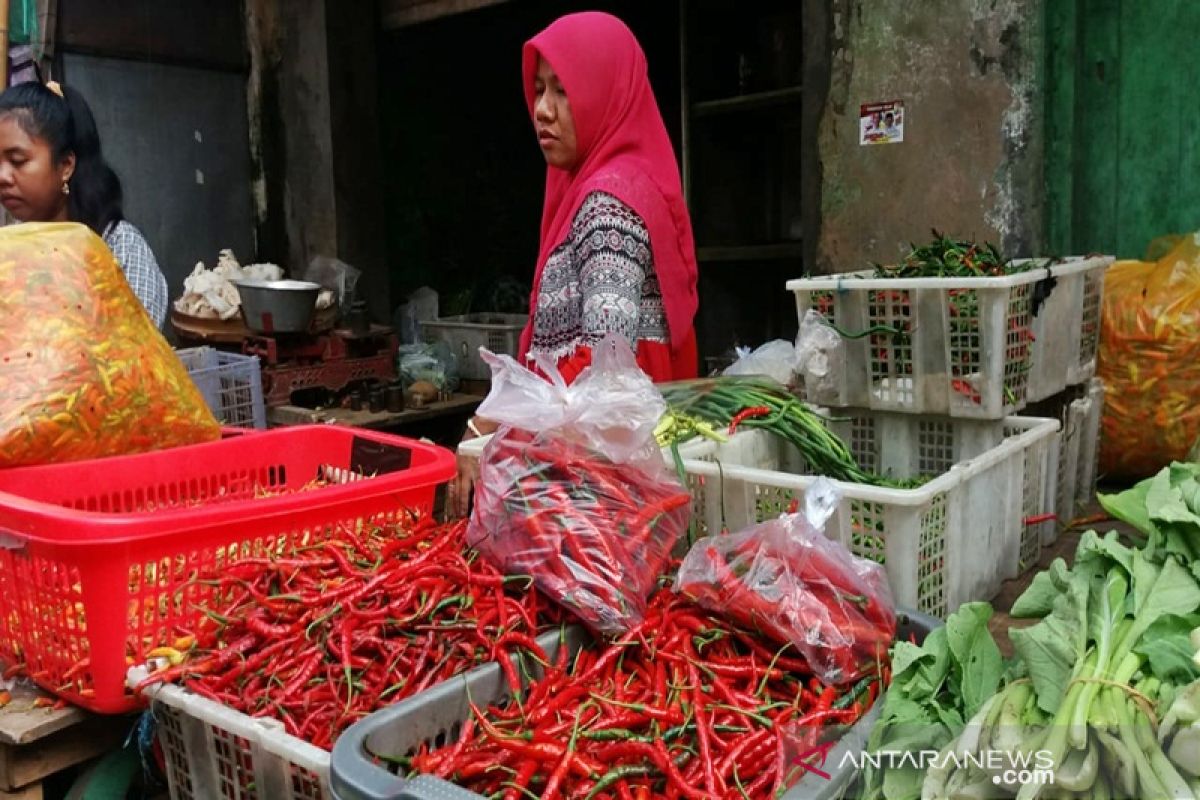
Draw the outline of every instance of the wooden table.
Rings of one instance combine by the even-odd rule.
[[[42,783],[45,778],[94,758],[121,746],[132,727],[134,721],[132,717],[95,715],[73,706],[57,710],[33,707],[34,699],[45,695],[27,684],[19,683],[10,691],[12,700],[0,710],[0,798],[22,798],[28,800],[40,800],[43,796]]]
[[[326,423],[374,429],[389,429],[455,415],[465,416],[473,412],[484,398],[477,395],[455,394],[450,399],[433,403],[417,408],[408,408],[400,412],[373,412],[366,410],[357,411],[346,408],[312,409],[286,405],[268,409],[268,421],[271,426]]]

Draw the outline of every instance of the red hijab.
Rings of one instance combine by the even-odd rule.
[[[663,296],[672,349],[678,349],[690,338],[697,305],[697,271],[691,222],[683,196],[677,161],[649,82],[645,55],[631,30],[616,17],[596,11],[565,15],[525,44],[523,52],[524,91],[531,118],[535,113],[535,78],[539,54],[551,65],[565,89],[575,125],[579,160],[574,172],[548,167],[539,252],[530,310],[535,310],[543,270],[552,251],[567,238],[574,217],[588,194],[598,191],[608,192],[636,211],[648,227],[655,270]],[[523,361],[532,340],[533,314],[521,338],[520,355]]]

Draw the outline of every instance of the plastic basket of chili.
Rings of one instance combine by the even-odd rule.
[[[251,716],[172,684],[158,684],[142,690],[151,701],[165,760],[170,800],[246,800],[254,797],[275,800],[326,800],[334,795],[330,789],[331,753],[288,733],[279,719]],[[561,636],[557,629],[538,635],[538,642],[549,655],[557,652]],[[447,684],[472,682],[474,673],[489,674],[496,664],[482,665]],[[416,703],[441,696],[439,684],[407,699]],[[568,640],[574,648],[588,641],[583,629],[570,629]],[[529,670],[536,670],[536,664],[526,663]]]
[[[456,474],[454,455],[439,447],[381,433],[326,426],[299,426],[137,455],[0,471],[0,659],[19,664],[42,686],[83,707],[108,714],[137,708],[141,702],[124,685],[127,660],[141,664],[146,652],[192,630],[204,611],[210,589],[192,580],[198,573],[217,569],[240,558],[269,551],[302,537],[319,538],[334,527],[390,520],[410,511],[431,514],[436,488]]]
[[[420,696],[375,713],[349,728],[335,744],[331,766],[331,783],[334,800],[479,800],[481,795],[430,775],[403,778],[384,766],[414,753],[422,744],[436,748],[456,741],[473,703],[481,707],[504,702],[509,696],[509,687],[496,665],[489,665],[453,681],[448,681]],[[823,771],[828,779],[810,772],[784,795],[785,800],[836,800],[852,783],[857,773],[842,754],[861,751],[879,714],[878,703],[847,731],[828,755]],[[919,640],[941,623],[925,615],[912,612],[901,612],[898,617],[898,637],[907,638],[911,633]],[[568,638],[568,647],[581,647],[586,640],[580,633]]]
[[[999,419],[1090,378],[1095,372],[1104,273],[1114,260],[1110,257],[1071,258],[1052,265],[1006,276],[969,278],[876,278],[872,270],[788,281],[802,321],[809,308],[819,311],[844,334],[845,357],[829,391],[807,399],[818,404],[981,419]]]
[[[176,354],[180,358],[213,414],[222,425],[227,426],[266,429],[266,414],[261,382],[261,373],[258,357],[220,351],[209,346],[177,350]]]
[[[837,481],[843,499],[826,526],[826,533],[846,545],[854,554],[884,564],[896,603],[942,618],[966,601],[992,598],[1002,583],[1033,564],[1024,557],[1039,552],[1046,526],[1053,526],[1055,434],[1059,428],[1058,420],[1014,417],[995,422],[870,411],[841,409],[822,412],[830,429],[848,443],[862,469],[900,481],[921,478],[923,482],[905,489]],[[792,445],[765,430],[743,430],[702,459],[684,460],[693,501],[693,521],[699,535],[742,529],[785,512],[817,480]]]

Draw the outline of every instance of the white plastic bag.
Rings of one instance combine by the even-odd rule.
[[[568,386],[558,371],[553,359],[534,356],[549,381],[522,366],[509,356],[494,354],[480,347],[480,355],[492,370],[492,389],[477,411],[480,416],[503,425],[534,433],[552,434],[575,441],[598,451],[617,464],[636,464],[646,470],[664,466],[653,432],[666,409],[666,402],[649,377],[638,367],[633,351],[622,337],[609,334],[593,351],[592,363]]]
[[[395,313],[393,325],[399,331],[402,344],[412,344],[424,342],[421,322],[437,320],[439,316],[439,297],[436,291],[428,287],[421,287],[412,293],[404,304],[399,307]]]
[[[785,340],[779,339],[765,343],[751,352],[744,348],[738,348],[738,359],[732,365],[725,369],[723,374],[729,376],[767,376],[784,386],[792,384],[797,361],[795,345]]]
[[[845,357],[844,344],[841,337],[818,311],[809,308],[800,326],[795,347],[795,366],[805,398],[813,402],[831,402],[835,400]]]

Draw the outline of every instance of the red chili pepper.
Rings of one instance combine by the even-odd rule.
[[[538,762],[534,760],[524,760],[519,766],[512,786],[505,791],[502,800],[517,800],[536,774],[539,766]]]
[[[688,667],[689,679],[693,686],[693,700],[697,726],[697,738],[699,742],[701,759],[703,767],[705,786],[711,797],[723,795],[725,789],[723,781],[719,781],[714,768],[712,753],[711,733],[708,728],[709,722],[706,718],[704,707],[706,702],[702,693],[699,672],[693,662],[689,662]]]
[[[741,423],[747,419],[758,418],[770,415],[772,412],[771,408],[764,406],[753,406],[742,409],[731,420],[728,430],[728,435],[733,435]]]

